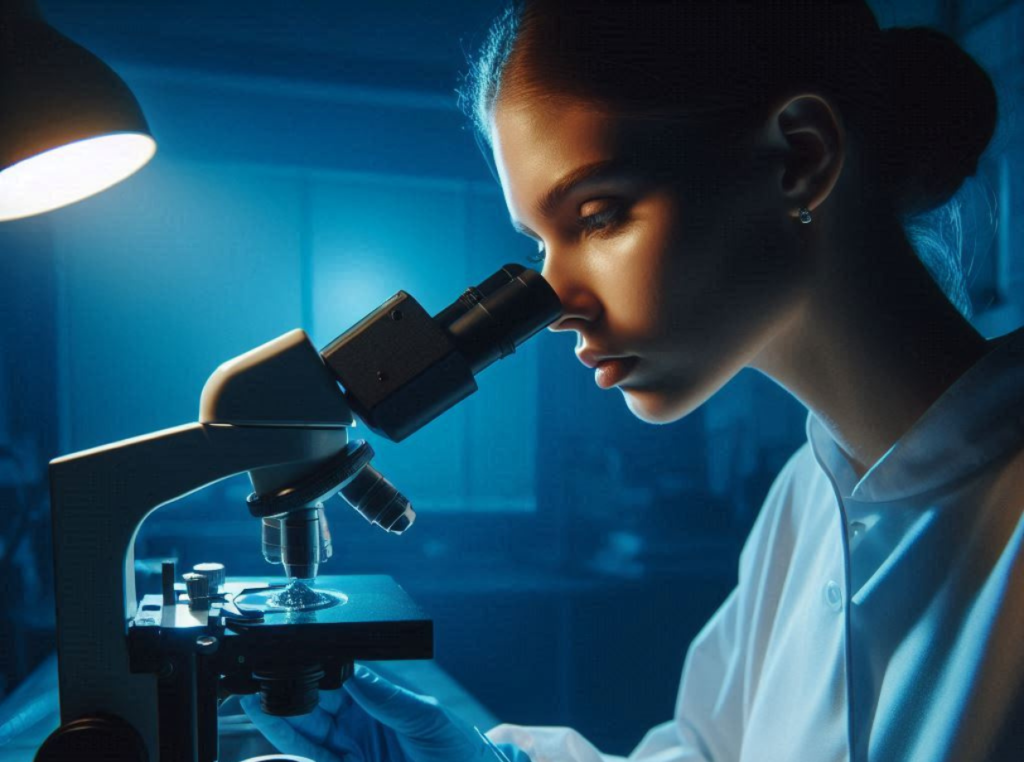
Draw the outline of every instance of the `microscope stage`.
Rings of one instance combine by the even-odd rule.
[[[163,606],[160,595],[145,595],[132,624],[133,636],[145,639],[147,633],[161,633],[162,638],[196,638],[211,634],[223,636],[225,645],[236,639],[244,639],[246,652],[285,649],[296,653],[306,649],[318,652],[326,651],[353,660],[423,659],[433,656],[433,623],[392,578],[384,575],[318,576],[314,588],[340,596],[344,602],[325,608],[296,611],[266,609],[262,621],[245,621],[232,616],[234,608],[214,601],[210,610],[191,610],[182,589],[175,606]],[[230,598],[244,591],[251,592],[288,582],[283,578],[229,578],[221,590]]]

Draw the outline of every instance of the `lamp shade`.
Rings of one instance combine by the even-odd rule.
[[[120,77],[94,55],[45,23],[34,2],[5,0],[0,15],[0,221],[14,219],[55,209],[99,192],[134,173],[154,155],[156,146],[137,100]]]

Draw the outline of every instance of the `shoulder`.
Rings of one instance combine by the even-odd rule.
[[[817,494],[822,486],[828,486],[826,475],[818,463],[809,442],[805,442],[789,459],[774,480],[765,499],[765,507],[775,504],[798,504],[804,502],[811,493]]]
[[[769,490],[757,519],[746,541],[741,555],[740,574],[756,574],[755,569],[762,568],[767,564],[787,564],[797,545],[806,541],[818,542],[834,520],[835,495],[827,476],[818,463],[809,443],[805,443],[790,458],[780,471]]]
[[[834,493],[825,473],[818,463],[809,443],[805,443],[789,459],[774,480],[766,496],[760,513],[751,533],[751,537],[779,527],[801,522],[809,508],[818,506],[824,500],[829,501],[834,500]]]

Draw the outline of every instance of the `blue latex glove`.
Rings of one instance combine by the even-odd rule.
[[[363,666],[357,665],[353,674],[339,691],[321,691],[319,706],[307,715],[283,718],[266,715],[260,709],[258,696],[243,696],[241,702],[245,712],[268,740],[282,753],[299,755],[321,762],[493,762],[502,760],[502,754],[511,762],[530,762],[527,753],[509,745],[495,746],[484,739],[478,731],[448,714],[434,698],[418,695],[394,685]]]

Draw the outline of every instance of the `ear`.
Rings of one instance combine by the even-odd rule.
[[[794,218],[798,215],[799,207],[806,207],[812,211],[824,202],[834,187],[840,175],[845,157],[844,136],[837,110],[824,97],[811,93],[803,93],[787,99],[770,112],[770,122],[766,126],[772,143],[781,147],[778,187]]]

